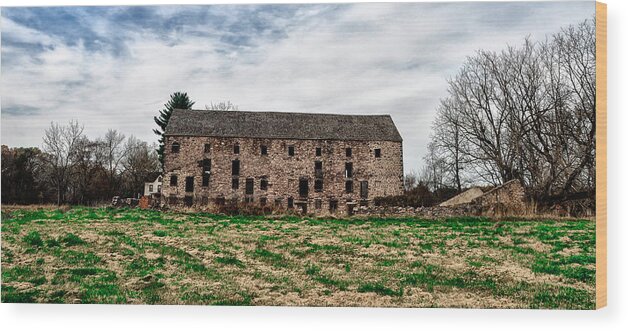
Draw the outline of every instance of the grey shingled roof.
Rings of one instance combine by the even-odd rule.
[[[222,111],[188,110],[175,109],[172,114],[165,132],[166,135],[175,136],[245,137],[254,138],[312,139],[335,140],[358,140],[403,141],[390,115],[351,115],[275,112]]]

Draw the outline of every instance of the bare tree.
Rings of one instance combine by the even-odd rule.
[[[221,102],[214,104],[215,103],[210,103],[210,105],[205,105],[206,110],[214,110],[227,111],[231,110],[235,111],[239,110],[238,106],[234,104],[230,101],[225,101],[227,102]]]
[[[456,76],[449,81],[448,96],[441,101],[433,126],[431,146],[426,157],[426,173],[434,184],[438,178],[436,165],[443,163],[443,181],[461,190],[465,178],[473,178],[476,183],[500,184],[516,178],[526,185],[531,193],[540,199],[551,196],[564,196],[573,192],[594,191],[595,145],[595,20],[587,20],[580,24],[566,28],[541,43],[526,39],[520,47],[508,47],[500,52],[480,51],[469,57]]]
[[[97,160],[106,171],[108,184],[108,194],[113,195],[117,189],[118,191],[120,182],[119,183],[121,168],[121,164],[127,152],[124,145],[125,136],[116,130],[109,129],[106,133],[105,136],[97,140],[98,147]]]
[[[417,187],[419,183],[419,177],[415,171],[412,171],[404,175],[404,189],[405,191],[409,191]]]
[[[124,170],[124,175],[128,192],[134,195],[138,193],[142,192],[144,182],[151,173],[159,172],[160,168],[159,158],[155,150],[154,146],[150,146],[145,142],[141,141],[133,136],[132,136],[127,139],[125,146],[125,157],[122,163]]]
[[[71,170],[73,158],[77,151],[77,146],[83,135],[83,126],[81,126],[75,121],[70,121],[67,126],[62,126],[56,123],[52,122],[50,128],[46,129],[43,140],[43,150],[46,154],[46,163],[50,170],[50,176],[49,181],[56,188],[57,198],[57,204],[59,205],[65,201],[65,195]]]

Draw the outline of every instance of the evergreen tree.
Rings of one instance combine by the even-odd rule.
[[[155,123],[158,125],[159,129],[153,129],[154,133],[160,136],[159,140],[159,146],[157,150],[160,162],[163,168],[164,159],[163,159],[165,147],[165,135],[164,137],[165,130],[171,116],[173,109],[191,109],[194,104],[194,102],[189,99],[187,93],[181,92],[176,92],[170,95],[170,99],[164,106],[165,108],[160,111],[159,117],[155,116],[154,119]]]

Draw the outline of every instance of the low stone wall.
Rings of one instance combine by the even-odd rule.
[[[411,207],[404,207],[362,206],[356,209],[354,215],[359,216],[375,217],[376,216],[381,217],[390,216],[395,217],[402,216],[432,218],[439,218],[459,216],[481,216],[481,207],[474,204],[462,204],[464,205],[450,206],[445,206],[419,207],[415,208]]]
[[[528,212],[528,206],[526,202],[526,196],[525,189],[518,180],[512,180],[487,192],[481,196],[473,200],[472,203],[479,205],[484,213],[491,214],[524,214]]]

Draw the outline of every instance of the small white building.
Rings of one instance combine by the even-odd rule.
[[[154,180],[154,181],[145,182],[144,189],[144,194],[145,196],[149,196],[155,194],[160,194],[162,189],[162,176],[160,173]]]

